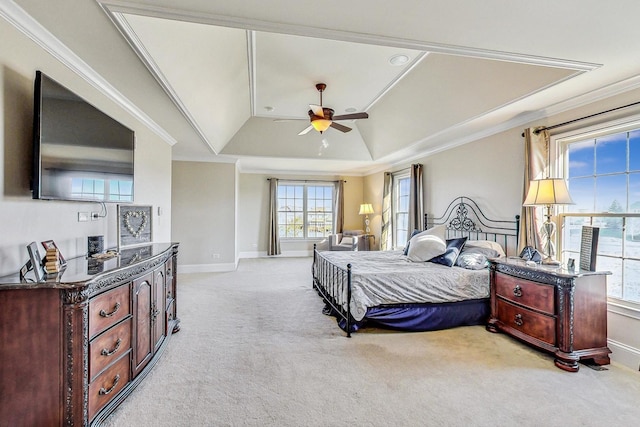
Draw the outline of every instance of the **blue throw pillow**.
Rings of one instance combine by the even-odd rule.
[[[421,231],[414,229],[414,230],[408,240],[403,252],[404,255],[408,255],[409,246],[411,238],[420,233]]]
[[[429,260],[431,262],[441,264],[450,267],[454,265],[464,245],[468,238],[466,237],[450,239],[446,240],[447,248],[445,253]]]

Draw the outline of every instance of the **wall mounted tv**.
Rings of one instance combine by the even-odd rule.
[[[116,202],[133,202],[134,160],[135,137],[134,132],[102,112],[75,94],[41,72],[37,71],[35,80],[34,109],[34,131],[32,191],[34,199],[73,200],[80,201]]]

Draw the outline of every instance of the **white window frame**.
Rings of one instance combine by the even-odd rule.
[[[393,248],[396,249],[404,247],[407,241],[402,242],[398,241],[399,231],[399,225],[398,216],[401,214],[407,214],[407,228],[408,226],[408,216],[409,212],[399,211],[399,198],[401,195],[399,189],[401,180],[410,180],[410,175],[409,171],[395,174],[392,175],[392,217],[391,221],[393,230],[392,236],[393,242]],[[409,236],[411,231],[407,229],[407,237]],[[410,197],[409,192],[405,197]]]
[[[552,176],[565,177],[565,172],[568,168],[568,159],[565,153],[571,143],[593,138],[640,129],[640,115],[632,116],[595,125],[552,136],[550,140],[550,153],[555,153],[555,160],[550,163],[550,172]],[[557,214],[558,236],[558,253],[565,265],[569,258],[576,258],[576,264],[579,264],[579,254],[569,252],[563,248],[562,238],[565,220],[576,217],[589,218],[590,223],[612,217],[621,217],[623,222],[623,234],[629,218],[640,218],[640,214],[628,212],[617,214],[599,212],[569,213],[561,208]],[[623,314],[640,319],[640,302],[624,299],[624,266],[622,273],[622,298],[611,296],[607,297],[610,309],[618,310]],[[597,255],[613,258],[620,258],[624,264],[625,259],[637,260],[625,255],[625,243],[623,238],[621,253],[617,255]]]
[[[278,209],[278,233],[281,240],[299,241],[310,240],[319,240],[335,232],[335,183],[327,181],[307,182],[286,181],[278,183],[278,195],[281,186],[302,187],[303,192],[302,199],[303,207],[302,211],[293,211],[302,213],[302,236],[298,237],[292,236],[284,236],[280,233],[281,225],[287,225],[280,222],[280,214],[286,212]],[[327,187],[331,188],[331,212],[322,212],[330,214],[330,229],[324,236],[309,236],[310,216],[313,212],[308,210],[309,196],[308,191],[309,187]],[[280,197],[278,197],[278,204],[280,204]]]

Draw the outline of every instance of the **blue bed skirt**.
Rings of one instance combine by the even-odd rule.
[[[459,326],[486,325],[490,312],[489,298],[447,303],[429,304],[408,304],[374,307],[368,309],[364,318],[360,321],[351,323],[351,333],[367,326],[406,331],[430,331],[447,329]],[[338,315],[338,325],[346,332],[346,321]],[[324,313],[333,315],[331,307],[325,307]]]

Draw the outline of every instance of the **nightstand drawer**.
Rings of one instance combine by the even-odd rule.
[[[556,345],[556,321],[554,317],[535,312],[500,299],[497,299],[497,317],[502,323],[527,335],[552,345]]]
[[[496,295],[497,296],[545,313],[552,315],[555,313],[555,289],[553,285],[539,283],[522,279],[499,273],[496,273],[495,277]]]

